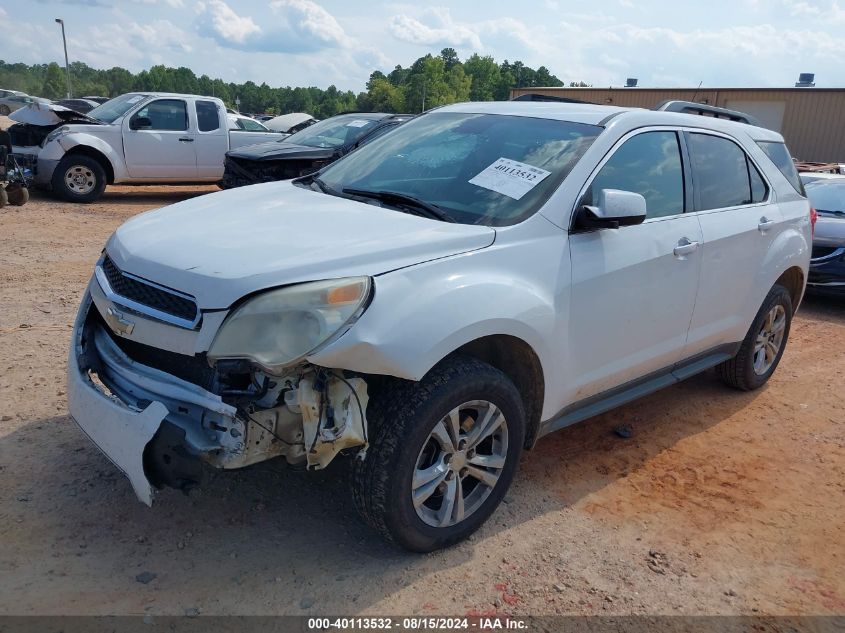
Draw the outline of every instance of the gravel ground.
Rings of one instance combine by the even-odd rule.
[[[710,372],[549,437],[524,456],[514,486],[496,515],[467,543],[433,555],[410,555],[385,545],[358,520],[347,493],[348,469],[342,462],[321,473],[298,473],[273,463],[221,476],[189,496],[165,489],[151,510],[137,502],[126,480],[79,431],[67,415],[64,376],[71,323],[92,267],[108,235],[131,215],[215,190],[174,187],[110,187],[101,202],[88,206],[61,203],[36,193],[29,205],[0,210],[0,526],[0,614],[633,614],[845,614],[843,468],[845,461],[842,377],[845,373],[845,302],[808,298],[797,317],[783,362],[768,386],[754,393],[731,392]],[[624,440],[611,432],[620,423],[631,425],[634,437]]]

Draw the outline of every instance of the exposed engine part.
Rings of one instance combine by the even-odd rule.
[[[359,446],[363,447],[362,452],[366,451],[368,445],[365,413],[368,401],[367,386],[363,378],[355,377],[348,379],[329,373],[325,378],[316,373],[306,375],[299,383],[297,391],[297,403],[301,413],[307,451],[306,455],[308,467],[322,470],[341,450]]]

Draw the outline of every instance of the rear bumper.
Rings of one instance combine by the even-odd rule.
[[[185,454],[199,461],[212,461],[214,455],[233,448],[236,439],[215,429],[234,426],[236,411],[217,396],[193,384],[156,369],[139,364],[126,356],[102,327],[87,318],[89,310],[96,310],[87,291],[74,327],[68,362],[67,381],[70,414],[84,433],[128,478],[139,500],[148,505],[152,503],[154,488],[167,484],[183,486],[192,483],[184,480],[184,468],[171,476],[160,467],[173,460],[162,457],[162,451],[174,449],[174,437],[178,437],[178,454]]]

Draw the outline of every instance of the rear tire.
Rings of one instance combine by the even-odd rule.
[[[68,154],[60,161],[53,174],[51,183],[53,191],[62,198],[70,202],[83,203],[92,203],[101,196],[106,186],[106,174],[101,164],[96,160],[88,156],[80,154]]]
[[[0,106],[0,115],[4,116],[8,116],[11,112],[10,108],[4,104]]]
[[[367,413],[370,442],[365,458],[354,460],[352,485],[355,504],[364,519],[390,542],[415,552],[427,552],[449,546],[466,538],[482,525],[498,506],[511,484],[522,448],[525,428],[525,414],[519,392],[507,376],[491,366],[472,358],[452,357],[435,366],[420,382],[400,381],[390,382],[371,398]]]
[[[788,290],[782,286],[775,284],[765,299],[735,357],[717,366],[717,372],[725,383],[737,389],[745,391],[757,389],[766,383],[777,367],[785,349],[790,329],[793,312],[791,296]]]

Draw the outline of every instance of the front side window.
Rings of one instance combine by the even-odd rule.
[[[215,102],[202,100],[198,100],[195,104],[199,132],[209,132],[219,129],[220,125],[218,106]]]
[[[133,119],[146,118],[150,119],[151,125],[149,129],[153,130],[176,131],[186,131],[188,128],[188,115],[185,101],[176,99],[161,99],[152,102],[141,108],[133,117]]]
[[[356,150],[321,173],[321,180],[338,193],[347,188],[362,190],[393,192],[412,197],[440,208],[458,223],[504,226],[520,222],[536,211],[559,185],[603,129],[597,126],[557,120],[516,116],[435,111],[415,118]]]
[[[689,136],[689,148],[694,178],[699,196],[698,210],[707,210],[745,205],[763,201],[768,190],[759,172],[739,145],[726,138],[692,132]]]
[[[614,189],[638,193],[646,199],[647,218],[664,217],[684,213],[684,180],[681,156],[677,134],[671,131],[644,132],[624,142],[605,164],[594,179],[581,204],[591,205],[601,189]]]

